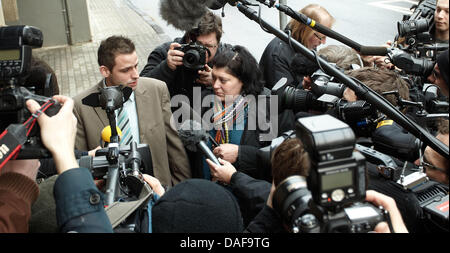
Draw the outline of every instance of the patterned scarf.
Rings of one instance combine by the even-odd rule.
[[[231,106],[224,105],[221,101],[215,101],[214,107],[214,111],[213,120],[215,129],[217,129],[215,140],[218,144],[230,143],[230,131],[235,130],[234,127],[244,122],[246,116],[246,112],[248,107],[248,102],[246,98],[242,96],[237,97]]]

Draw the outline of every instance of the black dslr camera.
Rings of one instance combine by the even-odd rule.
[[[340,82],[334,77],[327,74],[320,69],[319,69],[311,75],[312,82],[311,84],[311,88],[313,92],[316,96],[320,96],[324,94],[334,95],[334,96],[338,97],[342,97],[346,86]],[[336,64],[331,64],[334,65]]]
[[[36,93],[38,91],[44,91],[44,94],[48,94],[49,92],[33,83],[26,83],[25,81],[29,73],[31,65],[32,48],[38,48],[42,46],[43,42],[43,34],[37,27],[23,26],[12,26],[0,27],[0,133],[4,132],[7,128],[9,133],[14,134],[15,138],[2,139],[7,142],[5,145],[17,146],[16,142],[12,139],[23,139],[22,131],[14,133],[13,129],[21,126],[32,114],[27,110],[25,102],[29,99],[35,99],[41,106],[51,99]],[[24,158],[28,159],[49,157],[50,153],[43,145],[40,139],[40,131],[37,124],[31,131],[21,149],[18,158]],[[61,106],[54,100],[52,105],[44,112],[51,117],[58,112]]]
[[[203,70],[206,63],[206,59],[207,53],[209,57],[211,54],[210,50],[204,46],[196,43],[190,43],[188,44],[183,44],[179,47],[175,48],[177,50],[182,51],[184,52],[183,63],[184,66],[189,69],[198,71],[199,70]]]
[[[303,142],[312,162],[311,169],[307,178],[296,176],[289,177],[279,184],[274,194],[273,201],[274,208],[281,216],[285,224],[295,233],[328,233],[332,232],[359,233],[372,231],[379,222],[389,220],[387,211],[376,207],[370,203],[364,202],[366,187],[366,175],[365,158],[359,152],[354,152],[355,142],[355,135],[349,126],[334,117],[327,115],[299,118],[296,125],[296,134]]]

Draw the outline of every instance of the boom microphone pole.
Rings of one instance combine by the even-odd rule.
[[[372,46],[364,46],[348,38],[341,34],[336,32],[301,13],[299,13],[293,10],[289,6],[279,3],[275,4],[275,1],[271,0],[269,3],[265,0],[255,0],[270,8],[275,7],[280,11],[286,14],[292,18],[308,26],[312,29],[319,32],[348,46],[356,50],[364,55],[371,55],[384,56],[388,53],[388,49],[386,47]],[[241,2],[243,5],[247,1],[231,0],[216,0],[223,5],[227,2],[231,5],[237,5],[237,2]]]
[[[288,6],[283,4],[275,4],[275,7],[280,11],[284,12],[292,18],[327,36],[336,40],[344,44],[349,46],[364,55],[378,55],[382,56],[387,55],[388,51],[386,47],[364,46],[338,33],[319,23],[305,15],[297,12],[293,10]],[[256,0],[260,2],[262,0]]]
[[[387,100],[360,82],[357,82],[344,74],[321,58],[314,52],[308,49],[300,43],[290,37],[285,33],[258,17],[258,15],[256,11],[238,2],[237,6],[238,10],[250,19],[259,24],[268,31],[287,43],[289,43],[293,46],[295,51],[299,52],[312,61],[317,61],[326,73],[335,77],[354,91],[359,98],[367,101],[400,125],[405,129],[418,138],[424,141],[424,143],[431,147],[446,158],[449,159],[449,148],[444,144],[417,124],[409,119],[398,110],[391,105]]]

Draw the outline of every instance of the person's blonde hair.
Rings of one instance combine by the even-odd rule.
[[[292,37],[307,47],[308,47],[307,42],[312,35],[313,37],[314,30],[302,23],[294,19],[290,19],[292,20],[287,24],[292,33]],[[331,25],[336,21],[327,10],[323,7],[317,4],[309,4],[300,10],[299,12],[320,23],[324,22],[327,18],[331,18]]]

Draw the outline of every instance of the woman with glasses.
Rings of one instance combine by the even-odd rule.
[[[276,37],[268,44],[259,62],[261,68],[266,82],[265,86],[270,89],[283,77],[288,78],[288,84],[297,87],[302,88],[302,83],[304,75],[311,70],[303,69],[303,66],[311,65],[308,59],[300,53],[296,53],[289,44]],[[326,43],[326,36],[316,31],[294,19],[292,19],[286,27],[285,31],[288,35],[302,44],[309,49],[316,50],[319,45]],[[316,4],[309,4],[299,11],[301,13],[305,15],[326,27],[331,28],[335,20],[325,8]]]

